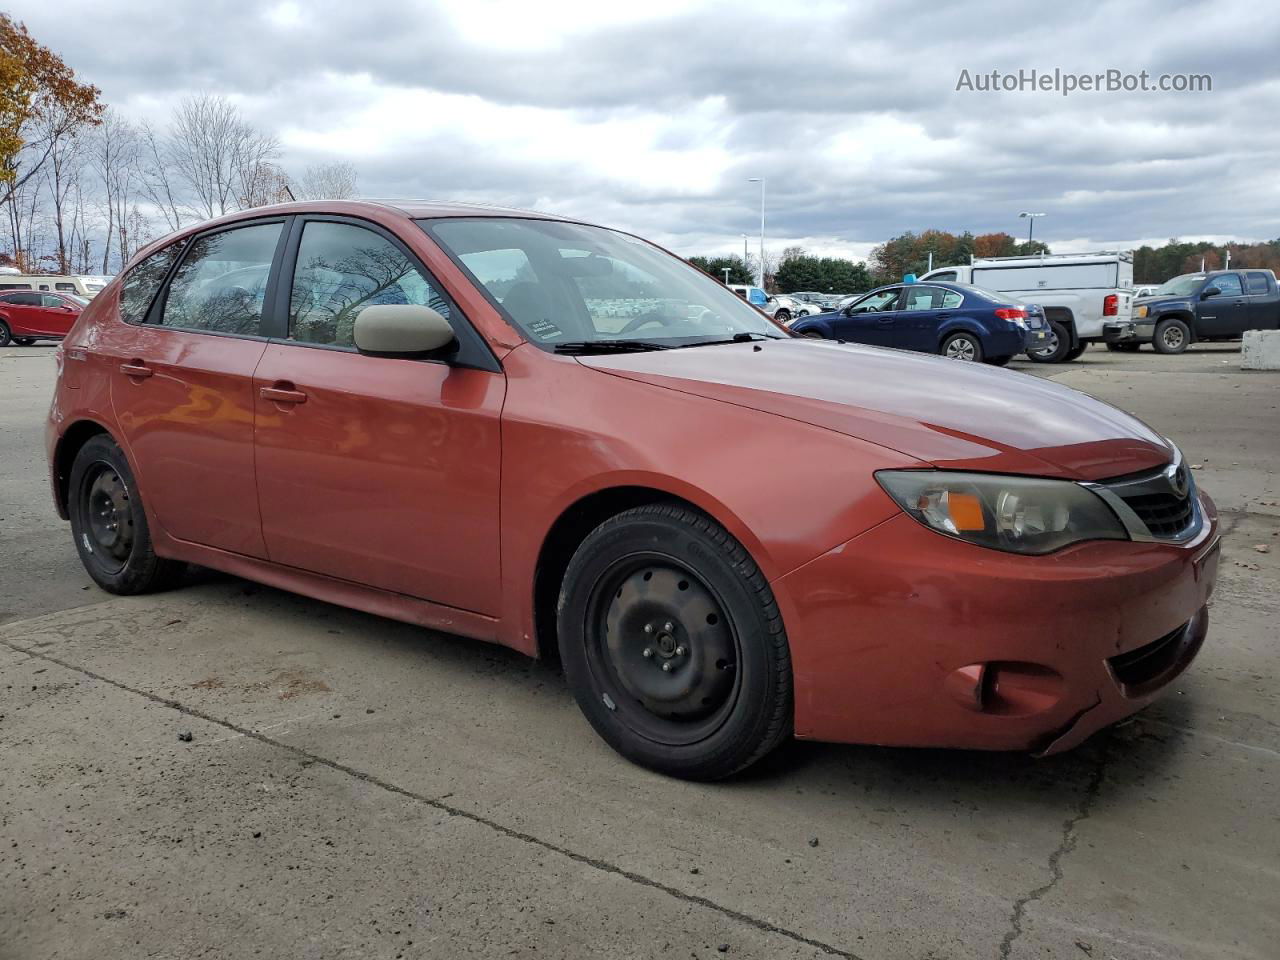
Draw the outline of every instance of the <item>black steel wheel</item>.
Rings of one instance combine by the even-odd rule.
[[[106,435],[98,435],[86,442],[75,457],[69,480],[68,509],[76,548],[88,573],[104,589],[121,595],[146,593],[172,585],[184,569],[183,563],[158,557],[154,551],[144,509],[130,468],[118,445]]]
[[[560,595],[558,625],[560,652],[569,683],[583,712],[601,736],[620,753],[639,764],[676,776],[703,780],[727,777],[762,757],[791,733],[791,663],[782,624],[768,584],[742,546],[711,519],[684,506],[659,504],[635,508],[611,518],[586,537],[569,564]]]

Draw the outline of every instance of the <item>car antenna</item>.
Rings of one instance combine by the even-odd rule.
[[[290,201],[296,201],[296,199],[292,192],[292,191],[288,184],[284,184],[283,188],[288,197]]]

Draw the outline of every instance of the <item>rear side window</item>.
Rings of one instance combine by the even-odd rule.
[[[929,280],[942,281],[957,281],[957,275],[955,271],[948,271],[932,274],[928,278]]]
[[[5,298],[6,302],[19,306],[41,306],[41,298],[40,294],[32,293],[14,294]]]
[[[127,323],[142,323],[153,300],[170,268],[185,245],[185,240],[181,240],[147,257],[130,270],[122,282],[120,298],[120,315]]]
[[[185,329],[249,336],[259,336],[268,279],[283,224],[271,223],[235,228],[193,238],[169,286],[161,321],[163,325]]]
[[[353,330],[356,317],[367,305],[408,304],[430,307],[449,320],[450,308],[435,286],[402,249],[374,231],[350,224],[315,221],[306,223],[300,241],[290,301],[289,337],[295,341],[346,347],[354,346]]]
[[[1261,294],[1266,294],[1268,291],[1268,279],[1267,275],[1259,272],[1250,272],[1246,274],[1248,293],[1252,295]]]
[[[944,292],[941,303],[941,308],[946,309],[950,309],[959,308],[963,303],[963,295],[958,292],[949,290]]]

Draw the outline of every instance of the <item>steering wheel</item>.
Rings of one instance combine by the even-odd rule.
[[[633,318],[618,331],[619,335],[630,333],[650,324],[657,324],[663,327],[672,325],[671,318],[659,312],[654,311]]]

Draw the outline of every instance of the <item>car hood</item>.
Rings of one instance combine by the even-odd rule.
[[[638,353],[577,358],[581,364],[599,371],[797,420],[872,442],[934,466],[1085,480],[1100,480],[1153,469],[1173,460],[1172,445],[1136,418],[1087,395],[1043,379],[998,368],[900,351],[796,338]]]
[[[1169,308],[1171,307],[1184,308],[1191,310],[1194,306],[1193,298],[1174,296],[1147,296],[1133,299],[1133,306],[1145,305],[1151,307]]]

